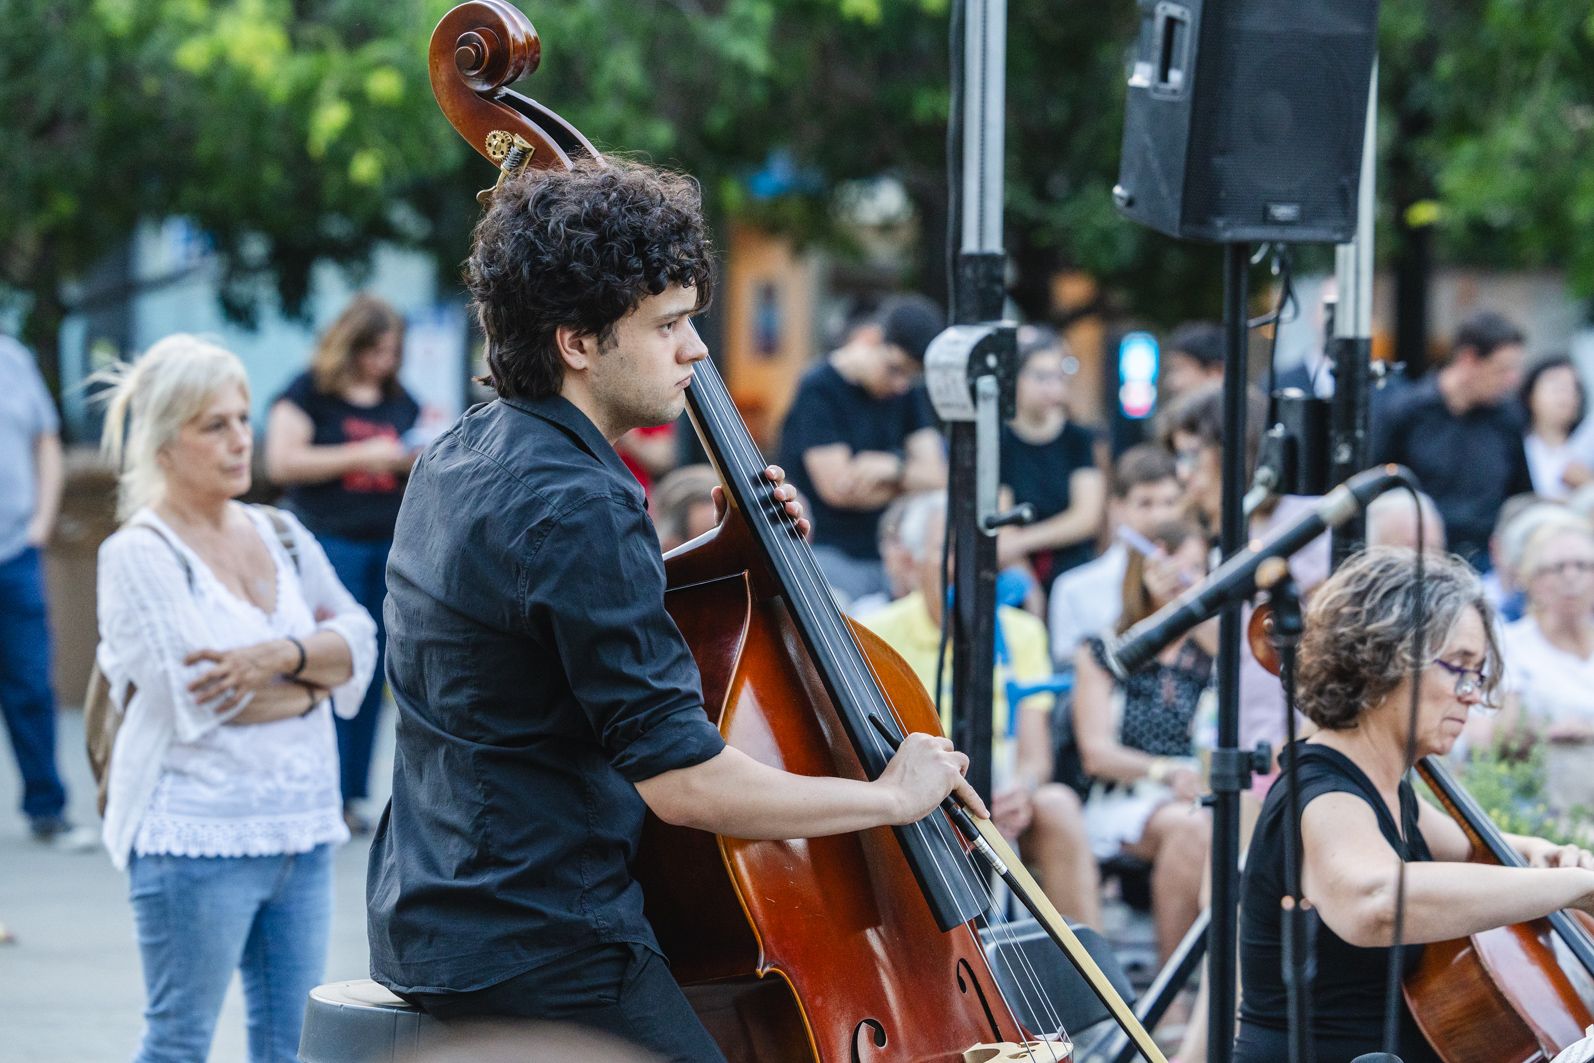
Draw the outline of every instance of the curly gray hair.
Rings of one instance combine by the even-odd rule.
[[[1353,727],[1363,712],[1383,699],[1411,674],[1414,665],[1425,666],[1442,647],[1466,609],[1476,609],[1486,632],[1485,699],[1490,699],[1499,680],[1501,657],[1495,634],[1495,617],[1476,574],[1459,556],[1426,555],[1419,607],[1426,631],[1421,660],[1416,659],[1419,603],[1414,550],[1402,547],[1373,547],[1349,559],[1312,595],[1301,646],[1299,705],[1301,712],[1324,729],[1341,730]]]

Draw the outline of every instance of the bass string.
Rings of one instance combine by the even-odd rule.
[[[782,506],[776,506],[774,515],[783,533],[770,536],[773,549],[793,572],[806,578],[792,580],[792,590],[815,621],[815,634],[832,658],[844,667],[837,669],[838,677],[856,706],[873,700],[884,710],[879,677],[828,592],[820,603],[810,596],[809,587],[827,586],[810,549],[793,543],[802,539]],[[1000,960],[1032,1015],[1040,1008],[1055,1030],[1066,1033],[1054,1004],[1017,939],[1017,933],[999,906],[990,880],[974,871],[963,853],[940,853],[922,820],[911,825],[924,844],[944,888],[951,892],[954,874],[968,891],[985,900],[987,920],[998,938],[1008,946],[996,949]],[[694,388],[700,396],[699,409],[726,452],[727,479],[748,474],[755,485],[763,483],[763,462],[729,400],[729,396],[713,367],[700,363],[694,369]],[[873,751],[887,761],[891,752],[884,739],[865,726]],[[1015,971],[1008,955],[1015,952],[1024,972]],[[868,673],[868,680],[848,673],[858,671],[858,661]],[[881,718],[895,731],[890,712],[881,712]],[[1057,1062],[1056,1048],[1047,1042],[1048,1055]],[[944,864],[949,861],[955,870],[951,876]],[[844,643],[852,654],[840,652]],[[1035,1059],[1032,1048],[1026,1054]]]

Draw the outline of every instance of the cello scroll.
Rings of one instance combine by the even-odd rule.
[[[438,104],[456,130],[477,151],[500,168],[500,181],[525,169],[568,169],[575,157],[599,158],[599,152],[577,129],[547,107],[507,87],[537,70],[541,60],[541,41],[532,24],[519,10],[502,0],[472,0],[447,12],[432,33],[428,59],[430,81]]]

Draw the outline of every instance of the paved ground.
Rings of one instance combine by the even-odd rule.
[[[0,947],[0,1063],[115,1063],[131,1059],[140,1031],[143,988],[124,876],[113,867],[103,849],[85,853],[59,853],[32,842],[15,807],[21,787],[8,745],[0,753],[0,917],[18,937],[17,944]],[[338,853],[328,980],[365,976],[367,968],[364,917],[365,844],[357,839]],[[68,710],[61,715],[58,758],[71,790],[71,813],[77,823],[98,826],[92,781],[83,751],[81,714]],[[219,1022],[211,1056],[216,1063],[246,1060],[242,1000],[236,976]],[[372,779],[384,803],[391,770],[391,728],[387,728],[378,751]]]

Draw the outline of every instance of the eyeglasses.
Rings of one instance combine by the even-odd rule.
[[[1547,564],[1537,567],[1534,571],[1535,576],[1553,575],[1559,578],[1566,578],[1572,576],[1586,576],[1594,572],[1594,560],[1570,559],[1559,562]]]
[[[1476,697],[1480,699],[1475,708],[1486,714],[1492,714],[1499,707],[1489,703],[1487,690],[1488,676],[1480,669],[1473,669],[1458,665],[1436,658],[1431,662],[1455,677],[1454,692],[1458,699]]]

